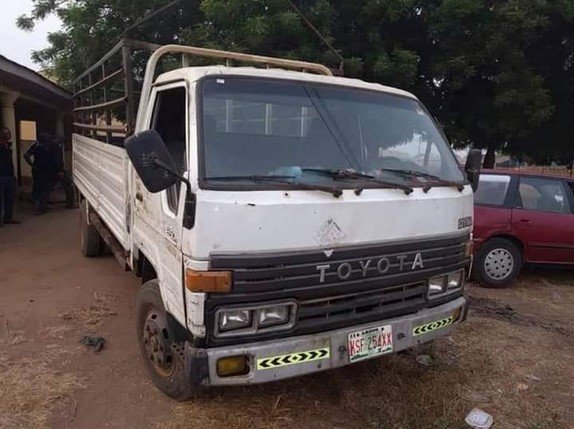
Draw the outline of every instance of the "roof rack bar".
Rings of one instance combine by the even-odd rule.
[[[89,130],[102,131],[116,133],[126,134],[126,131],[125,127],[117,126],[112,126],[96,125],[86,124],[77,122],[73,122],[73,126],[80,128]]]
[[[113,100],[98,104],[88,106],[78,107],[74,109],[74,112],[90,111],[97,110],[101,110],[118,105],[126,101],[127,97],[124,96]]]
[[[75,93],[75,97],[94,89],[113,79],[124,72],[123,68],[121,68],[115,71],[116,72],[111,73],[99,81],[88,87],[84,88],[80,90]]]
[[[236,61],[255,64],[259,64],[265,66],[274,66],[281,68],[313,73],[328,76],[333,75],[330,69],[323,65],[314,63],[254,55],[233,52],[179,45],[165,45],[154,50],[147,63],[139,106],[141,112],[149,101],[151,90],[156,68],[160,60],[164,55],[175,54],[187,54],[193,56],[220,59],[225,60],[227,65],[231,61]],[[144,43],[148,49],[154,49],[157,45]],[[136,41],[131,41],[133,47]],[[144,124],[137,124],[138,127]]]
[[[107,53],[97,62],[90,67],[79,76],[74,82],[75,85],[82,80],[86,76],[90,73],[94,71],[101,66],[101,64],[107,61],[116,53],[121,49],[126,42],[126,39],[122,39]]]

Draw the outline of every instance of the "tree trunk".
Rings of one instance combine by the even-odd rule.
[[[483,164],[483,168],[488,169],[493,169],[495,166],[496,157],[495,156],[495,148],[492,146],[488,146],[487,152],[484,159]]]

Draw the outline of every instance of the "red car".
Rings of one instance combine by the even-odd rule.
[[[574,179],[552,177],[523,173],[498,170],[482,170],[478,189],[475,194],[474,243],[474,276],[483,286],[504,287],[512,283],[518,275],[524,263],[543,264],[557,264],[574,267]]]

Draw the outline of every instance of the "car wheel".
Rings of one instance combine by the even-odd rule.
[[[167,322],[167,314],[162,300],[158,282],[155,278],[142,285],[138,293],[136,306],[137,318],[136,330],[141,357],[149,375],[157,388],[168,396],[179,401],[184,401],[190,399],[194,393],[191,378],[185,375],[185,358],[180,344],[174,341],[175,336]]]
[[[510,286],[516,279],[521,270],[522,262],[522,255],[520,249],[512,242],[506,239],[499,238],[495,238],[486,242],[480,250],[475,263],[475,270],[476,276],[481,285],[486,287],[501,288]]]
[[[87,257],[95,257],[101,255],[102,246],[101,245],[101,239],[99,233],[96,228],[88,223],[87,214],[88,213],[87,206],[88,202],[84,199],[80,205],[80,230],[81,250],[83,255]]]

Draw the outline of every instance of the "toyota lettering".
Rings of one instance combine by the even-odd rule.
[[[354,273],[360,273],[361,278],[366,278],[371,270],[381,276],[385,275],[393,268],[398,268],[397,272],[402,272],[408,270],[413,271],[424,268],[423,258],[421,253],[417,253],[413,255],[403,254],[386,257],[382,257],[378,259],[369,259],[342,263],[336,266],[329,264],[317,265],[316,270],[319,271],[319,282],[324,284],[326,276],[333,271],[341,281],[349,280]]]

